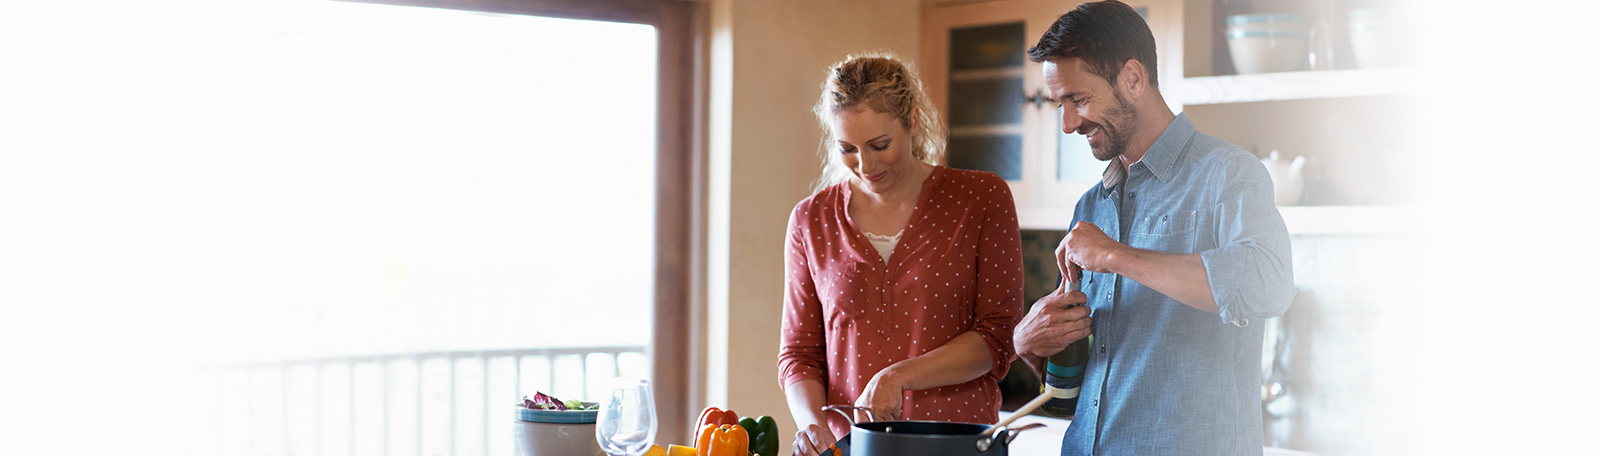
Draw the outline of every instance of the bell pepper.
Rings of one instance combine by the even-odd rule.
[[[769,416],[760,416],[759,418],[753,419],[749,417],[743,417],[738,424],[745,429],[749,438],[749,452],[756,455],[767,456],[777,456],[779,443],[778,431],[775,420]]]
[[[705,456],[709,453],[710,442],[712,437],[717,429],[717,425],[709,424],[705,424],[700,429],[694,441],[694,447],[701,456]]]
[[[702,413],[697,423],[697,427],[706,424],[714,424],[719,426],[725,424],[733,425],[738,424],[739,419],[739,415],[731,410],[723,410],[716,407],[707,407]]]
[[[748,449],[748,436],[743,427],[736,425],[720,425],[707,424],[701,428],[701,432],[697,438],[695,448],[700,456],[749,456]],[[734,448],[737,442],[737,449]]]
[[[704,425],[709,424],[718,426],[726,424],[729,425],[736,425],[740,422],[738,414],[731,410],[722,410],[716,407],[707,407],[702,413],[692,429],[695,429],[695,435],[691,436],[691,441],[697,441],[701,433],[699,431]]]
[[[710,437],[706,448],[700,449],[700,456],[748,456],[749,438],[744,428],[738,425],[721,425],[710,430]]]

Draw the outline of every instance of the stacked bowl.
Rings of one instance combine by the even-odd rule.
[[[1405,64],[1411,58],[1407,51],[1408,41],[1402,34],[1406,29],[1401,22],[1401,12],[1388,8],[1364,8],[1351,10],[1348,19],[1348,24],[1351,47],[1357,64],[1363,68],[1393,67]]]
[[[514,430],[515,453],[520,456],[605,456],[599,446],[595,430],[598,410],[571,410],[565,411],[529,409],[518,406]]]
[[[1248,74],[1304,70],[1308,68],[1309,58],[1309,37],[1310,23],[1304,15],[1284,13],[1230,15],[1226,19],[1226,36],[1230,53],[1238,73]]]

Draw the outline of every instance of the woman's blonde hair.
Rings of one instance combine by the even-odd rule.
[[[905,128],[916,127],[912,132],[912,156],[931,165],[939,165],[945,151],[945,140],[941,123],[920,81],[909,65],[888,53],[849,54],[846,59],[831,66],[822,87],[822,95],[813,110],[824,133],[820,153],[823,163],[822,174],[814,188],[814,192],[850,179],[852,172],[841,162],[830,124],[835,115],[842,110],[865,106],[898,119]]]

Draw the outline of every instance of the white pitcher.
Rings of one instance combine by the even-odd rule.
[[[1273,149],[1266,158],[1262,158],[1261,161],[1267,169],[1274,185],[1274,202],[1279,206],[1293,205],[1297,204],[1303,192],[1305,184],[1303,174],[1305,162],[1305,156],[1298,156],[1290,162],[1286,163],[1281,160],[1279,151]]]

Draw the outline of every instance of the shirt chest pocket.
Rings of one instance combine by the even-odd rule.
[[[859,263],[849,263],[838,269],[823,287],[821,299],[824,307],[827,325],[831,328],[845,328],[863,317],[864,311],[873,307],[872,293],[878,293],[881,285],[869,267]]]
[[[1134,237],[1130,245],[1139,248],[1175,253],[1193,253],[1198,235],[1198,211],[1171,211],[1173,212],[1149,215],[1135,221],[1132,232]]]

